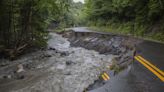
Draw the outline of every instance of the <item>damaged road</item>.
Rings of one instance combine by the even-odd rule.
[[[120,68],[121,67],[127,67],[122,70],[124,71],[119,72],[116,76],[112,77],[102,85],[102,81],[98,80],[93,84],[88,87],[88,91],[91,92],[163,92],[164,90],[164,85],[163,81],[164,77],[163,74],[164,62],[163,64],[164,56],[164,44],[163,44],[156,42],[140,39],[128,36],[118,35],[114,35],[110,33],[90,32],[85,32],[78,31],[79,28],[78,28],[74,29],[74,30],[77,39],[76,40],[74,44],[73,42],[73,45],[77,46],[76,41],[78,44],[82,42],[86,44],[84,45],[79,45],[81,46],[90,49],[87,45],[89,45],[94,40],[92,40],[88,43],[89,42],[84,39],[87,38],[88,40],[88,37],[92,39],[92,36],[87,36],[89,35],[96,34],[98,35],[94,37],[98,40],[92,43],[96,43],[91,45],[93,50],[94,49],[102,53],[111,53],[112,55],[112,50],[116,50],[113,52],[120,52],[115,54],[118,55],[117,61],[116,61]],[[136,56],[134,57],[139,56],[143,58],[144,59],[140,60],[140,64],[138,60],[134,59],[133,60],[130,58]],[[116,43],[117,43],[117,47],[119,47],[119,49],[113,48],[116,46],[112,46]],[[109,42],[113,44],[107,46],[106,43],[108,43]],[[121,48],[125,49],[124,51],[126,52],[122,53],[121,54],[122,49]],[[85,28],[84,28],[80,28],[81,30],[89,30]],[[83,36],[83,39],[78,39],[78,38],[82,36]],[[141,64],[144,63],[146,63],[144,62],[149,62],[149,64]],[[98,44],[97,44],[99,40],[103,40]],[[108,51],[108,47],[113,49]],[[156,69],[151,67],[150,66],[151,63],[151,66],[156,67]],[[161,74],[157,73],[156,71],[161,72]],[[122,45],[118,45],[118,43],[124,44]],[[69,35],[65,35],[71,38]],[[134,51],[133,55],[132,56],[132,52]],[[106,48],[104,51],[102,49]],[[111,39],[108,38],[112,37],[111,38]],[[108,75],[111,76],[111,74]],[[142,60],[145,59],[144,61]],[[131,63],[128,62],[130,61]],[[122,62],[124,63],[119,63]],[[110,69],[109,72],[111,71]]]
[[[108,68],[107,66],[111,63],[115,56],[113,55],[106,55],[100,54],[97,52],[93,50],[89,50],[79,47],[72,47],[70,46],[70,42],[66,39],[54,33],[50,33],[50,39],[48,42],[48,49],[46,50],[36,52],[26,55],[15,61],[1,60],[0,77],[0,91],[3,92],[81,92],[91,84],[93,84],[95,80],[99,79],[99,76],[102,72],[107,70]],[[20,75],[19,73],[18,73],[20,65],[21,66],[23,66],[23,70]],[[20,78],[16,75],[24,76]]]
[[[90,31],[85,28],[75,28],[73,29],[68,29],[74,31],[70,31],[62,32],[57,34],[53,32],[49,34],[50,38],[47,43],[48,43],[47,49],[42,50],[24,55],[20,59],[13,61],[2,59],[0,61],[0,91],[5,92],[81,92],[85,91],[94,92],[122,92],[120,91],[127,92],[153,92],[154,91],[159,92],[163,89],[157,87],[161,87],[164,85],[157,85],[153,87],[149,88],[145,80],[140,79],[144,77],[149,80],[149,78],[144,76],[148,73],[144,73],[141,71],[146,71],[145,68],[141,67],[138,63],[134,62],[133,56],[136,54],[136,48],[138,48],[138,45],[143,43],[144,41],[142,40],[126,36],[117,35],[95,32]],[[110,81],[102,81],[101,74],[105,72],[110,76]],[[154,81],[153,81],[153,83],[159,83]],[[153,91],[149,90],[154,89]],[[152,82],[148,82],[149,84]]]

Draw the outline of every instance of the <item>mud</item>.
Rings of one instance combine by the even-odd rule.
[[[127,36],[117,35],[101,33],[87,32],[69,32],[62,33],[63,37],[67,37],[70,42],[71,42],[71,46],[77,47],[81,47],[85,48],[89,50],[94,50],[99,52],[100,54],[109,55],[109,54],[117,56],[116,58],[115,58],[118,65],[125,68],[133,61],[133,57],[135,53],[136,44],[142,43],[141,42],[141,40],[131,37]]]
[[[137,39],[129,36],[117,35],[105,33],[95,32],[91,32],[87,31],[85,32],[73,31],[69,31],[61,34],[65,37],[71,42],[71,46],[77,47],[81,47],[85,48],[89,50],[93,50],[97,51],[101,54],[106,55],[114,55],[116,56],[112,62],[111,66],[110,64],[110,69],[106,71],[110,76],[110,77],[114,77],[129,66],[133,61],[133,56],[135,55],[136,51],[136,45],[142,42],[140,39]],[[98,88],[104,85],[106,83],[100,78],[96,80],[95,80],[93,84],[89,85],[85,90],[85,91],[89,91],[93,89]]]
[[[67,32],[63,32],[58,34],[54,33],[49,33],[50,39],[48,43],[47,49],[27,54],[23,56],[19,59],[14,61],[5,60],[1,59],[0,62],[0,91],[3,92],[82,92],[86,89],[91,89],[96,85],[100,86],[104,85],[104,82],[100,80],[100,74],[105,71],[109,71],[111,67],[113,67],[112,71],[117,73],[128,66],[133,60],[133,56],[135,53],[135,44],[140,42],[139,40],[130,38],[130,37],[112,35],[110,34],[91,33],[87,32],[85,33],[69,31]],[[18,66],[23,66],[23,72],[19,73]]]
[[[25,55],[21,58],[17,60],[13,61],[5,60],[1,60],[0,74],[0,91],[3,92],[81,92],[96,80],[99,78],[100,73],[107,70],[108,68],[107,66],[111,63],[115,56],[113,55],[106,55],[100,54],[96,51],[92,50],[88,50],[80,47],[72,47],[70,46],[70,42],[66,39],[54,33],[50,33],[50,40],[48,41],[48,45],[47,50],[38,51],[36,52]],[[24,69],[24,72],[20,73],[16,72],[18,71],[18,67],[21,63]],[[24,77],[19,78],[19,75]]]

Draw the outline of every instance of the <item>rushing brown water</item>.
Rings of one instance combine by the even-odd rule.
[[[66,39],[61,36],[54,33],[50,33],[50,39],[48,42],[48,47],[49,49],[42,51],[35,52],[24,56],[20,59],[12,62],[5,60],[2,61],[6,62],[10,62],[9,64],[0,68],[0,74],[1,72],[0,81],[0,91],[3,92],[81,92],[96,80],[99,78],[100,73],[106,70],[108,65],[110,64],[114,57],[113,55],[104,55],[92,50],[88,50],[80,47],[70,47],[70,42]],[[22,64],[24,66],[25,74],[24,79],[16,79],[14,74],[13,73],[16,68],[18,64]],[[3,78],[4,76],[8,76],[8,78]]]

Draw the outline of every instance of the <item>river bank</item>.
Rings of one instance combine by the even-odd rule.
[[[98,79],[100,74],[108,68],[107,66],[110,64],[115,56],[111,55],[106,55],[100,54],[97,52],[93,50],[89,50],[79,47],[72,47],[70,46],[70,42],[65,38],[59,35],[54,33],[50,33],[49,36],[50,36],[50,40],[48,41],[48,45],[47,50],[39,51],[22,56],[20,59],[14,61],[2,60],[0,61],[3,62],[8,62],[8,64],[4,64],[0,69],[1,76],[0,77],[0,90],[3,92],[36,92],[34,91],[41,92],[81,92],[96,80]],[[18,72],[20,66],[23,66],[23,71],[20,73]]]

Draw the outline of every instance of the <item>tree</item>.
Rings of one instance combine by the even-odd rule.
[[[46,44],[46,39],[47,34],[46,30],[50,22],[54,20],[59,20],[60,22],[60,15],[67,10],[69,0],[1,0],[0,3],[0,13],[1,11],[0,20],[0,52],[5,52],[8,56],[13,57],[14,57],[25,49],[25,48],[30,47],[36,46],[38,47],[42,46]]]

